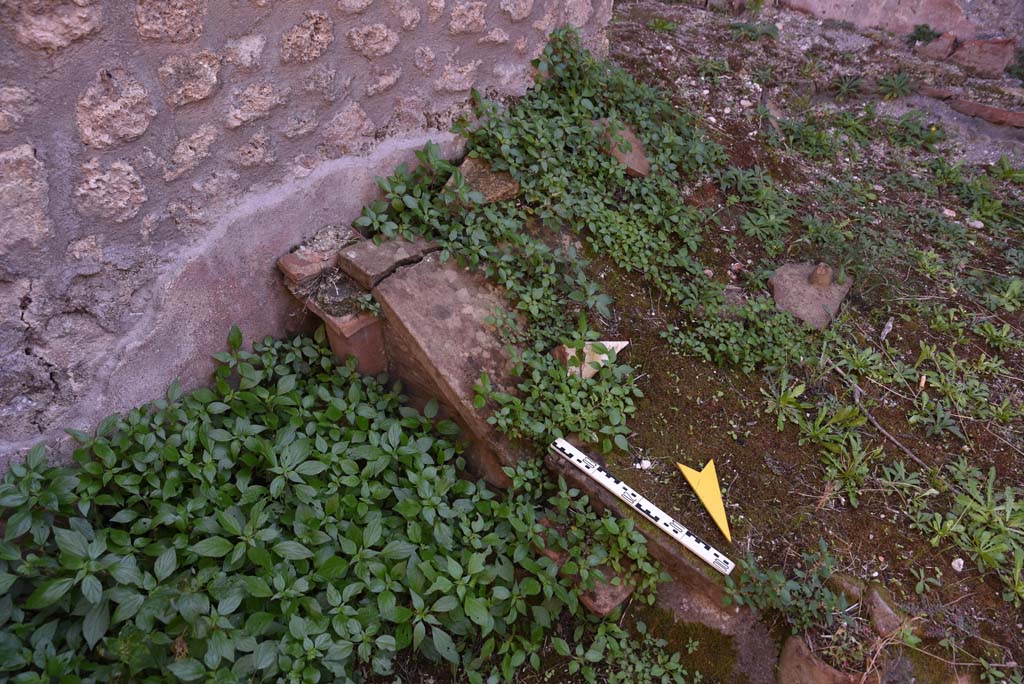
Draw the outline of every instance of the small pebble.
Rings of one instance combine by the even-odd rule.
[[[703,90],[702,91],[702,95],[706,96],[709,95],[710,91],[709,89],[705,89]]]
[[[973,219],[968,221],[967,222],[967,226],[971,228],[977,230],[984,229],[985,225],[981,220]]]
[[[650,469],[653,465],[652,461],[644,459],[635,464],[635,468],[642,470],[646,470]]]
[[[962,572],[964,568],[964,560],[958,557],[953,560],[951,564],[952,569],[958,573]]]
[[[943,208],[942,213],[945,217],[950,218],[955,218],[957,214],[956,213],[956,212],[952,210],[947,208]]]
[[[713,270],[711,269],[704,269],[703,273],[709,278],[713,276]]]
[[[874,191],[878,193],[880,193],[884,191],[884,190],[883,186],[876,184],[872,186]]]
[[[727,107],[726,106],[723,110],[723,113],[727,115],[731,113],[731,108]]]
[[[716,118],[712,116],[708,116],[707,120],[710,124],[714,124],[718,123]]]
[[[753,104],[750,100],[743,98],[745,99],[741,99],[739,103],[741,107],[746,108],[750,108]]]

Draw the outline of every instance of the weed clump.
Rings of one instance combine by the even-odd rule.
[[[633,585],[646,602],[659,575],[632,523],[596,515],[577,491],[544,479],[537,463],[507,471],[514,484],[505,498],[463,477],[455,424],[437,419],[435,403],[419,413],[404,404],[399,391],[334,360],[320,329],[314,338],[259,342],[247,353],[235,328],[228,351],[219,354],[215,385],[185,395],[173,385],[164,399],[103,421],[93,435],[74,430],[76,469],[48,465],[42,445],[10,470],[0,487],[0,509],[6,521],[0,556],[0,682],[42,682],[52,675],[89,681],[350,682],[392,673],[397,655],[409,651],[462,669],[470,682],[512,678],[524,663],[539,667],[539,653],[563,612],[575,616],[588,680],[653,657],[612,621],[595,626],[580,608],[579,597],[607,567]],[[559,573],[552,560],[536,552],[547,544],[572,557],[575,571]],[[689,677],[678,662],[657,662],[675,683]]]

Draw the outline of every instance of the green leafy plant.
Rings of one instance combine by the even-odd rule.
[[[792,378],[784,371],[779,377],[771,382],[768,390],[762,389],[761,393],[766,399],[764,413],[769,414],[775,414],[777,418],[777,430],[781,432],[787,423],[799,424],[803,419],[803,413],[813,406],[799,400],[806,390],[806,385]]]
[[[1024,50],[1018,50],[1015,62],[1007,69],[1007,74],[1024,82]]]
[[[871,474],[872,466],[882,455],[882,448],[864,449],[859,433],[847,434],[846,439],[822,451],[822,457],[828,480],[836,484],[837,490],[843,492],[852,507],[857,509],[861,491]]]
[[[928,568],[911,568],[911,574],[915,581],[915,591],[919,596],[929,592],[933,588],[941,586],[942,571],[936,570],[935,577],[928,574]]]
[[[755,42],[763,38],[778,39],[778,28],[773,24],[765,22],[732,22],[729,27],[733,37]]]
[[[931,42],[943,35],[936,31],[928,24],[917,24],[911,33],[906,38],[907,43],[911,46],[919,44],[926,44]]]
[[[666,339],[678,349],[720,364],[734,363],[747,374],[759,369],[784,370],[809,355],[811,346],[808,331],[788,313],[779,313],[771,299],[757,298],[729,311],[729,317],[713,316],[697,321],[690,328],[672,327],[665,334]]]
[[[726,603],[752,607],[760,611],[774,611],[782,617],[795,634],[817,625],[851,624],[852,618],[845,612],[848,606],[844,595],[831,589],[826,583],[835,570],[835,560],[824,540],[819,540],[818,550],[802,553],[800,562],[787,573],[781,569],[760,569],[752,555],[739,562],[741,572],[737,581],[731,576],[726,579]]]
[[[660,17],[654,17],[648,21],[647,27],[654,31],[667,33],[671,33],[675,31],[678,25],[673,21],[668,20]]]
[[[536,667],[545,632],[563,610],[581,617],[575,581],[588,588],[609,567],[647,596],[659,575],[631,521],[596,516],[576,491],[544,479],[537,463],[508,470],[513,486],[504,500],[460,475],[462,466],[454,423],[437,419],[433,401],[421,414],[402,404],[399,392],[334,361],[321,328],[314,339],[263,340],[246,353],[236,328],[218,359],[215,385],[184,396],[175,384],[164,399],[103,421],[93,434],[74,431],[76,469],[48,465],[42,445],[32,450],[24,464],[14,464],[0,486],[0,503],[6,524],[0,547],[0,654],[0,681],[44,681],[54,674],[91,680],[350,681],[390,673],[395,656],[403,650],[462,667],[471,683],[491,676],[509,679],[526,660]],[[558,573],[552,561],[533,550],[544,545],[564,550],[574,561],[569,572]],[[621,641],[625,634],[612,623],[604,632]]]
[[[753,69],[751,77],[754,82],[764,87],[771,87],[777,84],[777,77],[774,68],[770,65],[760,66]]]
[[[885,76],[878,80],[878,89],[883,98],[889,100],[893,100],[910,95],[912,91],[910,76],[902,72]]]
[[[862,91],[864,83],[863,79],[857,75],[838,75],[832,82],[832,88],[836,95],[837,99],[843,100],[854,96],[858,94]]]
[[[691,60],[695,67],[699,76],[703,79],[711,82],[717,84],[719,76],[732,72],[727,60],[721,59],[698,57],[693,57]]]
[[[666,650],[667,642],[652,635],[641,620],[636,625],[639,638],[619,630],[613,629],[613,625],[599,627],[593,642],[588,646],[579,643],[586,634],[582,628],[578,628],[573,636],[576,643],[575,649],[564,639],[556,637],[552,642],[554,649],[559,655],[571,658],[568,667],[569,675],[581,674],[586,682],[596,682],[601,662],[611,661],[612,667],[608,668],[607,683],[612,684],[632,684],[636,682],[658,682],[662,684],[698,684],[704,680],[699,673],[693,673],[692,678],[680,661],[680,654]],[[688,652],[692,654],[698,645],[692,640],[688,645]]]
[[[917,473],[908,471],[902,461],[882,468],[881,483],[891,492],[901,497],[912,525],[929,536],[932,545],[951,544],[967,554],[977,563],[979,570],[994,572],[1005,585],[1003,599],[1018,606],[1024,604],[1024,503],[1020,488],[1009,485],[1000,486],[995,467],[985,473],[962,458],[944,467],[942,477],[927,482]]]

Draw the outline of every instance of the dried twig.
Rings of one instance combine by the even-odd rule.
[[[878,422],[867,408],[862,404],[861,397],[864,393],[859,384],[850,379],[848,375],[838,367],[833,366],[833,370],[842,376],[851,386],[854,392],[854,399],[857,406],[861,409],[868,420],[881,434],[895,445],[902,451],[912,460],[923,468],[928,469],[931,468],[912,451],[902,443],[882,426]]]

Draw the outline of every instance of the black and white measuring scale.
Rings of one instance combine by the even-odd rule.
[[[563,439],[558,439],[549,446],[552,453],[565,459],[596,482],[615,495],[708,564],[724,575],[730,575],[736,564],[727,558],[717,550],[699,538],[690,531],[633,489],[606,471],[603,467]]]

